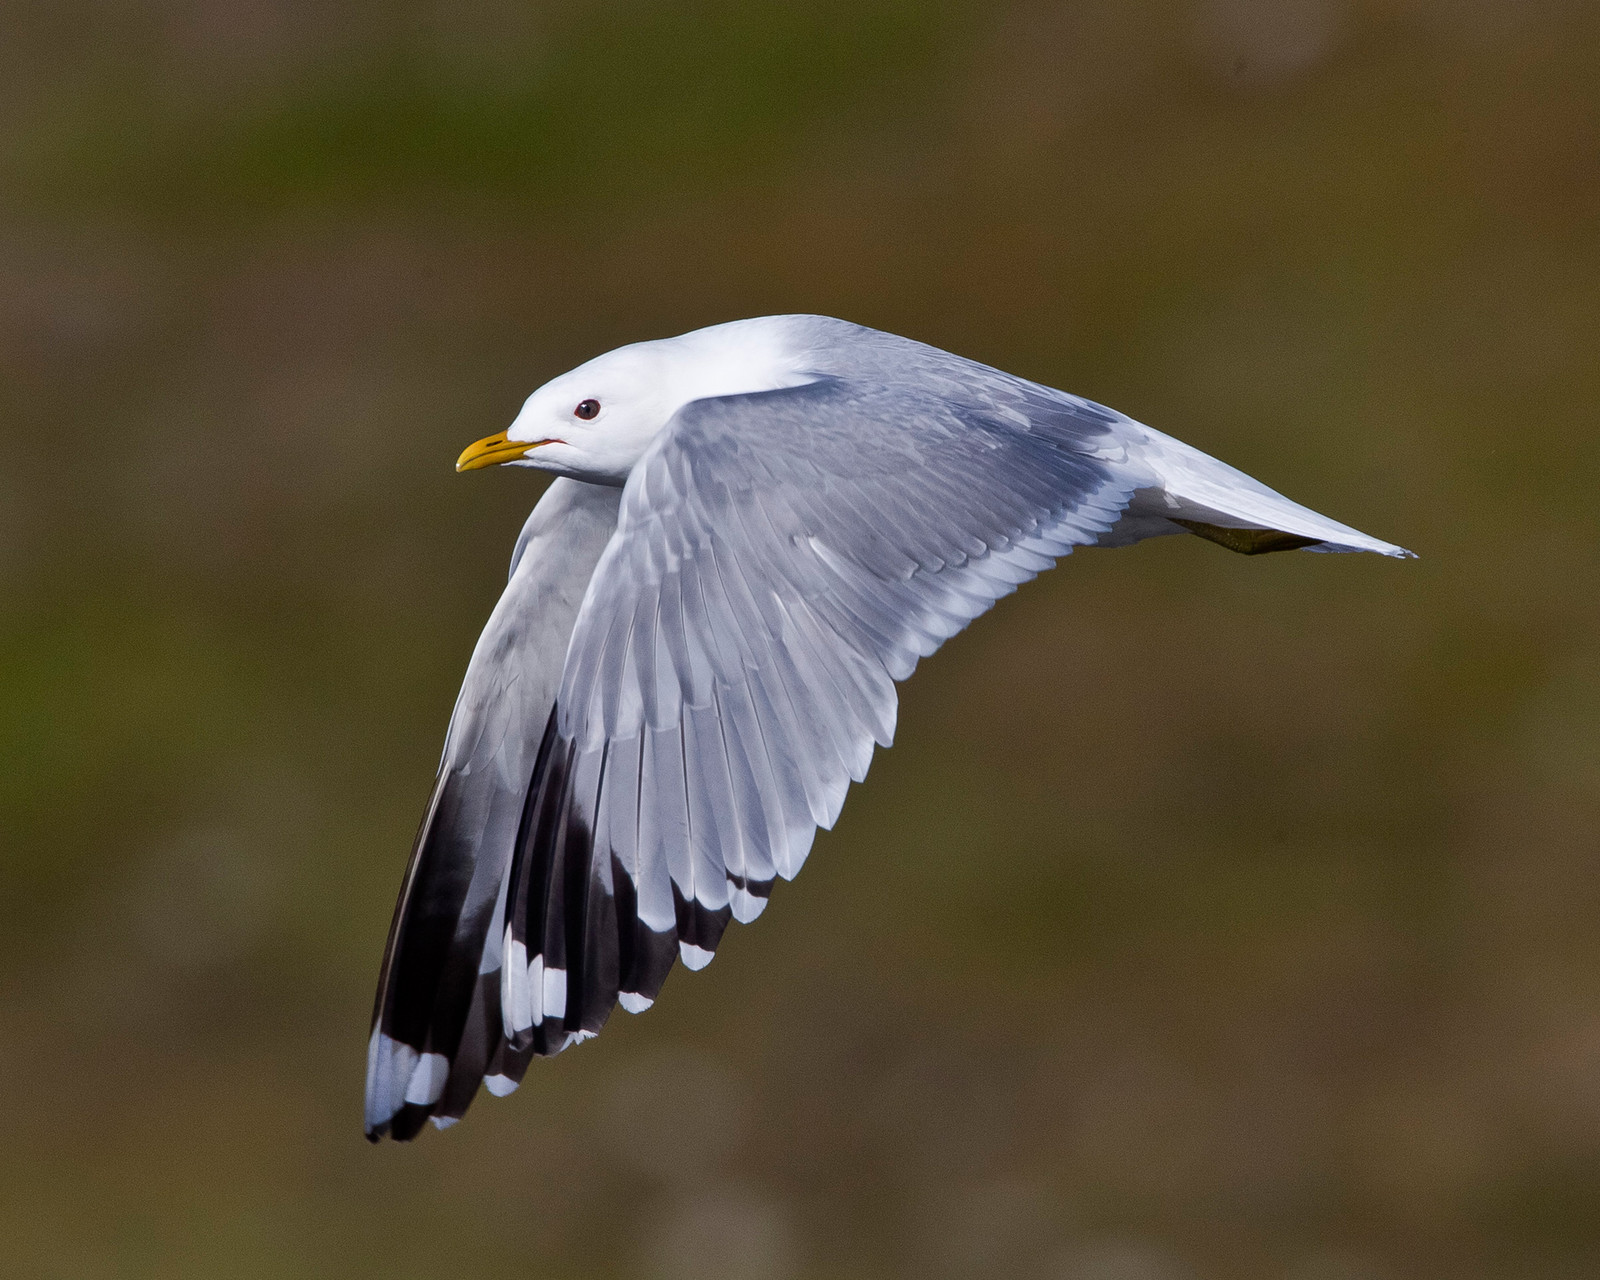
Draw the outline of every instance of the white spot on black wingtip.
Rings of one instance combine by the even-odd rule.
[[[442,1094],[450,1069],[450,1060],[442,1054],[429,1052],[421,1055],[412,1073],[404,1095],[404,1102],[424,1106],[434,1104]]]
[[[369,1134],[389,1123],[402,1107],[404,1095],[420,1056],[415,1049],[375,1029],[369,1042],[368,1087],[365,1121]]]
[[[747,888],[734,886],[730,895],[730,905],[733,918],[740,923],[751,923],[761,914],[768,904],[768,898],[750,892]]]
[[[520,1081],[502,1074],[493,1074],[484,1077],[484,1085],[491,1095],[498,1097],[506,1097],[518,1089]]]
[[[625,1011],[631,1014],[639,1014],[650,1008],[654,1002],[652,998],[636,992],[623,991],[618,994],[618,1002]]]
[[[700,970],[707,966],[714,956],[713,952],[687,942],[680,942],[680,955],[685,966],[692,971]]]
[[[546,967],[542,953],[527,961],[525,944],[510,937],[508,927],[501,984],[503,1021],[507,1038],[513,1039],[530,1028],[539,1026],[548,1018],[561,1019],[567,1008],[567,971],[561,968]]]
[[[543,998],[543,1014],[547,1017],[563,1017],[567,1006],[567,973],[563,968],[543,968],[542,980]],[[535,961],[542,964],[542,956]]]
[[[444,1130],[453,1126],[459,1122],[460,1117],[438,1116],[430,1116],[430,1120],[434,1127],[439,1130]]]
[[[533,1000],[529,979],[529,968],[524,943],[513,938],[511,928],[508,924],[505,934],[501,981],[502,1013],[506,1037],[511,1040],[534,1024]]]

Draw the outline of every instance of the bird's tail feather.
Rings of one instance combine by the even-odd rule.
[[[1117,523],[1097,542],[1101,546],[1123,546],[1145,538],[1186,531],[1245,554],[1301,549],[1322,552],[1370,552],[1403,559],[1414,554],[1401,547],[1372,537],[1288,499],[1247,474],[1162,433],[1128,420],[1118,440],[1132,462],[1149,470],[1151,484],[1137,492]]]

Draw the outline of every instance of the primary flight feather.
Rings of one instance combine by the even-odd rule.
[[[457,470],[508,463],[557,473],[517,540],[509,580],[470,661],[388,938],[369,1045],[365,1132],[407,1140],[429,1119],[442,1128],[463,1115],[481,1084],[499,1096],[516,1088],[530,1062],[598,1032],[616,1004],[635,1014],[651,1005],[675,961],[703,968],[730,920],[754,920],[778,878],[792,878],[895,727],[895,682],[995,601],[1078,546],[1123,546],[1147,537],[1190,531],[1243,553],[1296,549],[1410,554],[1300,506],[1233,468],[1103,406],[894,335],[821,316],[779,316],[734,322],[605,354],[537,389],[509,428],[466,449]]]

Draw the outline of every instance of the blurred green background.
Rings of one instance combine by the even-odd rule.
[[[1580,0],[718,0],[527,5],[505,0],[10,0],[0,11],[0,1085],[0,1273],[22,1277],[532,1277],[1139,1280],[1563,1280],[1600,1274],[1600,442],[1600,6]],[[453,475],[458,449],[507,423],[534,385],[603,349],[738,316],[816,310],[901,332],[1115,405],[1423,558],[1235,557],[1195,538],[1075,556],[951,643],[905,687],[900,734],[798,881],[702,975],[673,977],[657,1009],[534,1071],[523,1091],[407,1148],[361,1141],[359,1105],[371,992],[393,901],[459,677],[541,479],[528,472]]]

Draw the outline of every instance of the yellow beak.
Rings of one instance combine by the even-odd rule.
[[[457,472],[479,469],[520,459],[532,450],[551,441],[545,440],[526,442],[508,440],[506,431],[502,431],[474,443],[462,452],[454,466]]]

